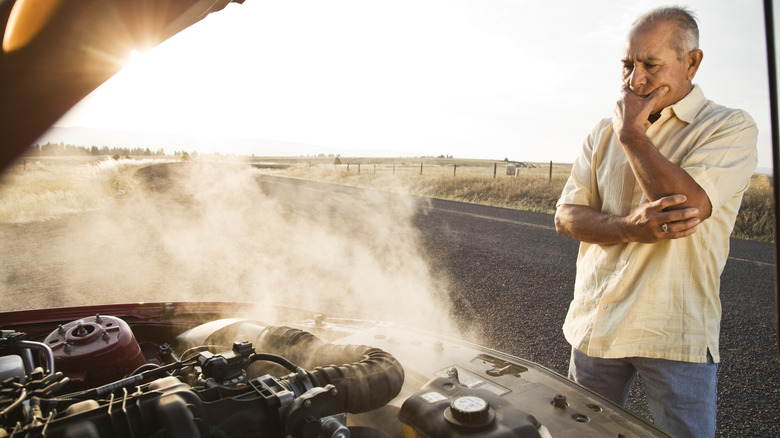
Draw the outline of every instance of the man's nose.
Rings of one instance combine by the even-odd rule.
[[[628,85],[633,89],[645,85],[646,81],[646,77],[645,73],[641,67],[642,66],[634,66],[634,67],[628,79]]]

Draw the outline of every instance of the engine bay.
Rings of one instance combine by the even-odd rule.
[[[465,342],[384,322],[332,319],[319,314],[279,325],[244,317],[232,317],[221,305],[211,308],[169,304],[139,304],[135,307],[51,309],[43,318],[31,312],[8,312],[1,315],[0,365],[0,437],[355,437],[632,437],[668,436],[634,415],[537,364]],[[81,317],[66,320],[82,311]]]

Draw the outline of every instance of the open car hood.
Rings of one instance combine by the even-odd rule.
[[[0,171],[10,163],[74,105],[120,70],[131,51],[151,48],[232,2],[243,3],[243,0],[6,0],[0,2],[0,33],[3,37],[0,60]]]

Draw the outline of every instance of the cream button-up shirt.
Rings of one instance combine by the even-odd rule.
[[[649,244],[639,243],[604,245],[581,243],[578,255],[574,295],[563,328],[566,339],[577,349],[591,356],[607,358],[646,357],[693,362],[706,362],[708,349],[717,363],[721,310],[719,295],[720,277],[728,257],[730,236],[744,193],[757,166],[757,127],[746,112],[720,106],[705,98],[699,86],[695,86],[687,96],[675,104],[662,110],[660,118],[652,124],[646,123],[646,134],[666,158],[686,170],[705,191],[712,205],[712,215],[700,224],[694,234],[685,238]],[[626,216],[646,199],[633,174],[622,147],[615,137],[611,119],[603,119],[586,140],[558,203],[585,205],[603,213]]]

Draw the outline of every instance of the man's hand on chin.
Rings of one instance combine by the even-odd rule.
[[[630,141],[631,136],[636,135],[644,135],[644,122],[649,119],[657,101],[669,92],[669,86],[662,86],[654,90],[644,97],[631,90],[627,85],[623,85],[621,89],[621,97],[617,102],[614,110],[612,119],[614,129],[619,141],[623,143]]]

